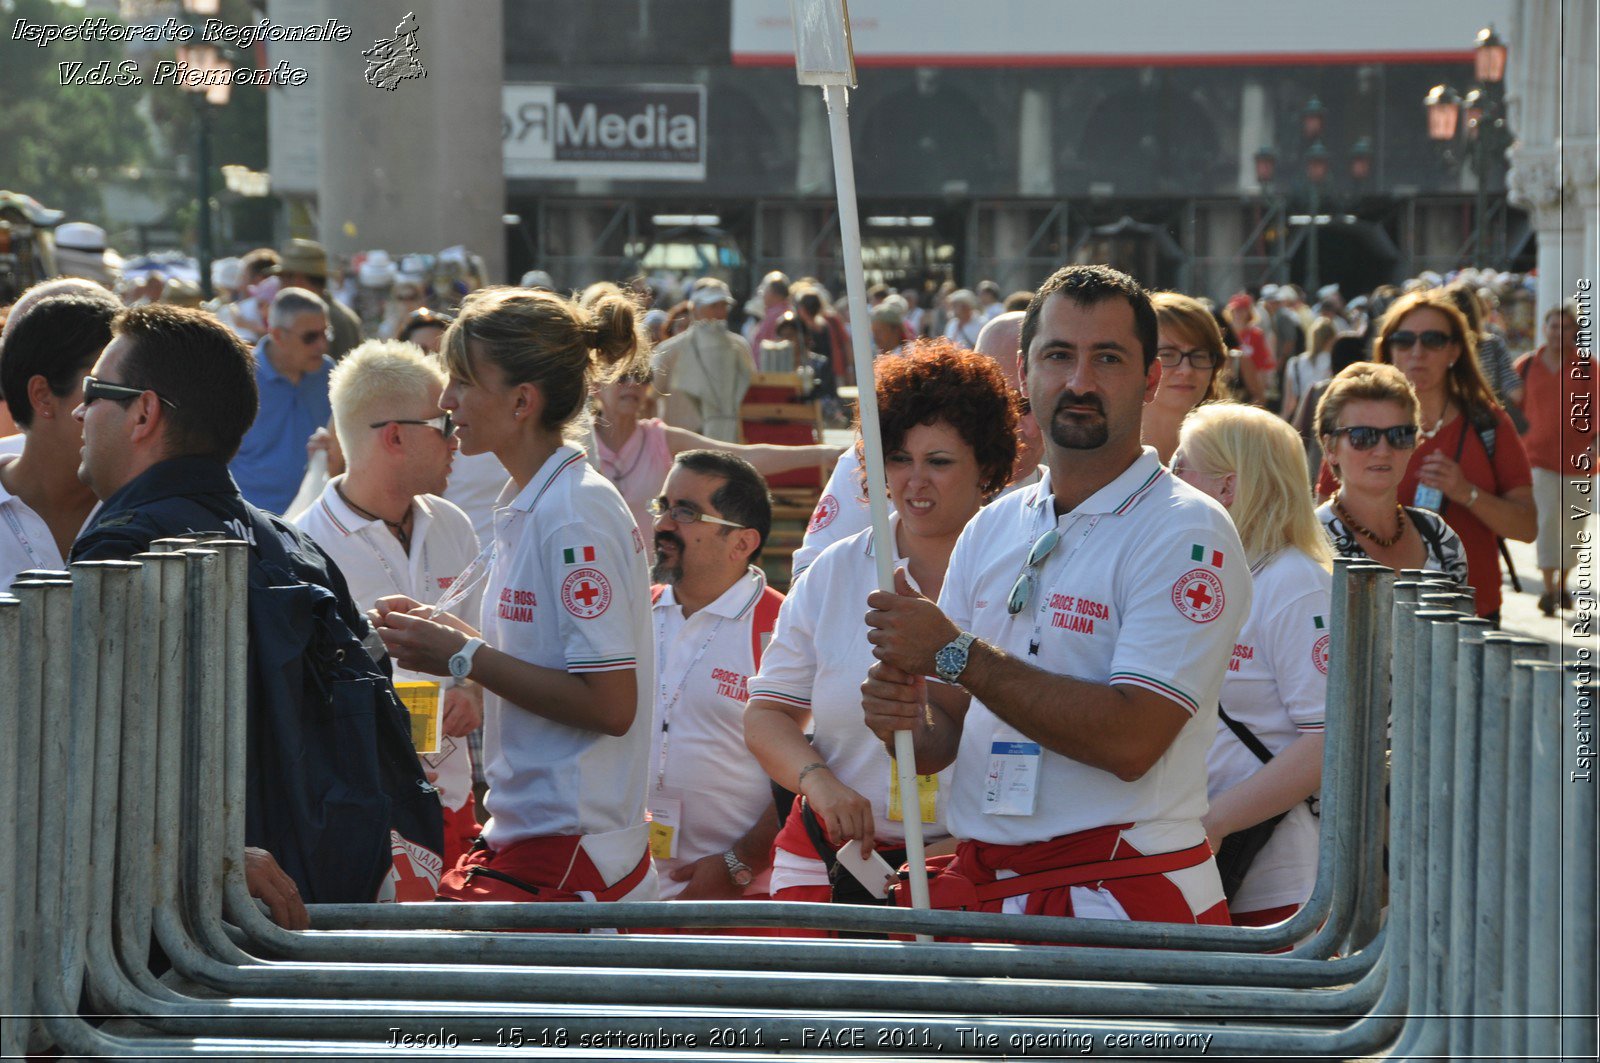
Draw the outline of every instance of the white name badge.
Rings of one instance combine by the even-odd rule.
[[[1041,756],[1041,746],[1011,728],[996,730],[991,742],[991,750],[985,782],[983,813],[987,815],[1029,816],[1035,812]]]
[[[682,805],[681,800],[667,796],[658,791],[650,796],[648,804],[649,832],[649,842],[651,854],[654,859],[676,859],[678,852],[678,838],[681,825]]]

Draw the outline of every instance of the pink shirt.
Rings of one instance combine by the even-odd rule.
[[[666,436],[666,424],[658,418],[640,420],[635,430],[616,452],[612,451],[597,434],[594,440],[601,471],[618,489],[633,515],[640,532],[648,542],[653,534],[653,518],[648,510],[649,501],[659,495],[672,464],[673,457]]]

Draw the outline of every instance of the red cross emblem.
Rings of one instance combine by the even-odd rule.
[[[1220,579],[1213,571],[1203,568],[1197,568],[1180,577],[1173,586],[1171,598],[1176,609],[1189,620],[1198,623],[1207,623],[1221,615],[1225,602],[1224,590]]]
[[[564,607],[573,615],[585,619],[592,619],[604,613],[609,606],[612,596],[611,587],[606,577],[598,569],[586,567],[577,569],[568,575],[563,583],[561,595]]]
[[[830,493],[821,498],[809,522],[808,531],[814,533],[826,528],[837,517],[839,510],[839,503]]]
[[[1312,651],[1312,658],[1314,665],[1322,675],[1327,675],[1330,661],[1330,638],[1329,634],[1324,634],[1315,641]]]

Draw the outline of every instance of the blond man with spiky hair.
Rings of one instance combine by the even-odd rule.
[[[293,521],[332,557],[347,579],[353,600],[369,609],[382,597],[403,594],[422,602],[436,601],[453,579],[470,566],[479,549],[470,519],[442,496],[456,447],[451,418],[437,406],[447,378],[438,361],[410,342],[369,340],[356,348],[332,370],[329,387],[335,432],[347,462],[346,472],[330,480],[319,500]],[[470,683],[446,688],[437,735],[419,736],[419,752],[431,781],[437,786],[445,817],[445,853],[433,855],[396,844],[394,877],[397,900],[432,900],[443,866],[451,866],[477,833],[467,736],[482,723],[481,689]],[[396,685],[435,680],[396,669]],[[476,616],[476,593],[461,607]]]

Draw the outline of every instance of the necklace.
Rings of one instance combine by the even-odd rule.
[[[400,521],[391,521],[361,507],[350,500],[340,487],[336,485],[335,490],[343,502],[360,515],[370,520],[377,520],[383,523],[396,537],[400,542],[404,551],[409,553],[410,543],[410,526],[412,518],[412,509],[409,505]]]
[[[643,431],[637,423],[628,438],[612,452],[612,456],[608,461],[602,454],[602,462],[611,464],[612,472],[606,474],[613,483],[620,485],[638,466],[646,450]],[[640,441],[632,463],[625,469],[620,469],[622,453],[628,443],[636,438]],[[596,440],[603,443],[597,431]]]
[[[1342,504],[1342,499],[1337,493],[1333,500],[1333,507],[1340,519],[1348,528],[1365,537],[1381,548],[1388,548],[1399,542],[1405,532],[1405,514],[1403,506],[1396,501],[1397,531],[1392,537],[1381,537],[1358,522],[1352,517]]]
[[[1425,441],[1433,439],[1442,429],[1450,408],[1448,400],[1443,408],[1439,417],[1431,429],[1419,429],[1418,433],[1421,440]]]

